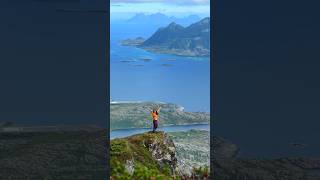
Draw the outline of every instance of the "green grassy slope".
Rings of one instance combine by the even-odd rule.
[[[161,106],[162,108],[159,115],[159,122],[161,125],[178,124],[204,123],[209,123],[210,119],[210,115],[208,113],[196,112],[187,112],[183,111],[181,107],[177,105],[168,103],[169,104],[160,103],[145,102],[141,103],[132,103],[110,104],[110,115],[111,113],[110,122],[110,126],[111,130],[118,129],[122,129],[136,127],[152,127],[152,117],[149,111],[146,107],[154,107]]]
[[[123,179],[140,178],[149,179],[152,177],[171,179],[172,173],[172,165],[171,157],[174,156],[175,150],[173,144],[170,144],[165,133],[161,132],[155,133],[145,133],[132,136],[125,138],[111,140],[110,155],[111,179]]]
[[[177,152],[176,146],[172,139],[173,135],[169,135],[161,131],[154,133],[150,132],[134,135],[126,138],[122,138],[111,140],[110,156],[111,160],[111,179],[117,180],[118,179],[146,179],[144,180],[163,179],[199,179],[208,180],[208,168],[197,168],[190,174],[185,174],[178,165]],[[191,132],[193,134],[197,134],[196,137],[201,137],[203,132]]]

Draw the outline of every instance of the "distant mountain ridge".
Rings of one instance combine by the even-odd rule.
[[[152,118],[149,111],[147,107],[151,108],[152,107],[162,107],[159,116],[160,121],[162,125],[174,125],[172,124],[179,125],[185,124],[204,123],[210,123],[210,114],[203,112],[185,112],[183,107],[173,104],[169,103],[151,102],[127,102],[129,103],[123,102],[125,103],[114,103],[110,104],[110,130],[120,129],[135,128],[146,128],[152,126]]]
[[[208,17],[194,23],[187,27],[184,27],[174,22],[170,23],[167,27],[160,28],[149,38],[141,44],[137,46],[145,49],[156,52],[174,54],[185,56],[210,56],[210,18]]]
[[[139,13],[137,14],[125,22],[127,23],[136,24],[140,24],[155,25],[166,26],[172,22],[183,25],[183,26],[187,26],[191,24],[200,20],[202,19],[197,15],[191,15],[184,17],[180,17],[168,16],[164,14],[160,13],[151,14],[149,15],[143,13]]]

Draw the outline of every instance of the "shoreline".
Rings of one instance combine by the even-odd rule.
[[[210,51],[209,53],[201,54],[196,54],[196,53],[192,51],[175,49],[170,49],[159,47],[140,46],[142,45],[140,44],[123,44],[125,43],[121,42],[125,40],[122,40],[118,45],[122,46],[133,47],[144,50],[150,53],[159,54],[165,54],[174,55],[180,57],[186,57],[195,58],[193,57],[200,58],[210,58]]]
[[[206,58],[210,58],[210,53],[208,54],[199,55],[201,54],[195,54],[194,52],[190,51],[178,50],[162,48],[156,47],[152,47],[136,46],[138,48],[145,50],[145,51],[157,54],[168,54],[177,56],[182,57],[191,57]]]
[[[185,126],[200,125],[209,125],[210,127],[210,123],[203,122],[205,123],[191,123],[175,124],[165,124],[162,126],[158,128],[162,128],[167,127],[178,126]],[[149,127],[131,127],[127,128],[123,128],[115,129],[110,130],[110,132],[114,131],[125,130],[143,129],[152,129]]]

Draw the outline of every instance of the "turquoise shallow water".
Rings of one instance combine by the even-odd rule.
[[[157,130],[158,131],[172,132],[176,132],[187,131],[192,129],[199,130],[203,130],[210,131],[210,127],[209,124],[193,124],[189,125],[176,125],[159,127]],[[122,129],[110,131],[110,139],[119,138],[130,136],[136,134],[147,132],[152,130],[151,126],[150,128],[136,128]]]
[[[111,99],[119,101],[135,101],[139,100],[146,101],[156,101],[169,102],[181,105],[188,111],[204,111],[209,112],[210,108],[210,59],[207,57],[184,57],[166,54],[151,53],[135,47],[122,46],[119,44],[121,40],[139,36],[148,37],[153,30],[151,29],[145,29],[145,32],[140,30],[144,28],[130,27],[123,25],[111,25],[111,31],[110,54],[111,58],[110,62],[111,90]]]

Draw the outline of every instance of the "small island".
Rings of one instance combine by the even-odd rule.
[[[149,62],[153,59],[152,58],[144,57],[139,59],[145,62]]]
[[[145,40],[145,39],[141,37],[138,37],[134,39],[126,39],[122,41],[121,40],[121,45],[124,46],[137,46],[142,44]]]

